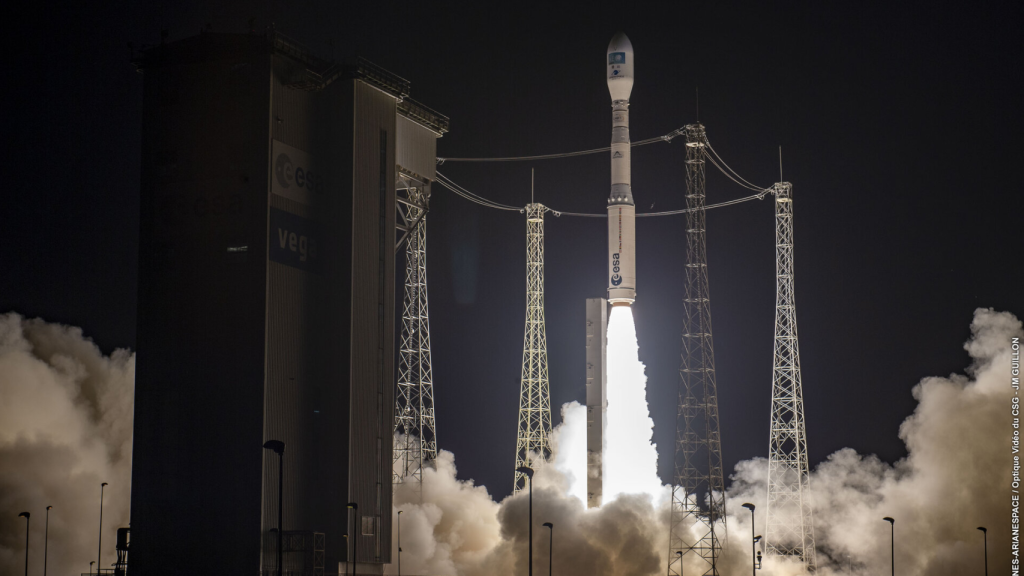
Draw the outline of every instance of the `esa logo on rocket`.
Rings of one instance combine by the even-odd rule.
[[[612,256],[612,270],[613,274],[611,277],[611,282],[613,286],[617,286],[621,284],[622,278],[619,274],[620,269],[619,266],[619,254],[615,252]]]

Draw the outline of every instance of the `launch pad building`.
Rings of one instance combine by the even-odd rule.
[[[182,562],[200,564],[202,574],[277,573],[278,455],[261,447],[269,439],[283,441],[283,572],[295,574],[333,573],[355,557],[360,574],[379,574],[391,559],[392,437],[394,422],[396,175],[400,153],[429,159],[431,178],[437,137],[447,130],[448,119],[408,100],[410,83],[363,60],[325,61],[280,33],[261,34],[205,34],[147,49],[137,63],[144,74],[143,154],[139,278],[139,301],[131,510],[132,548],[128,572],[148,576],[183,573]]]

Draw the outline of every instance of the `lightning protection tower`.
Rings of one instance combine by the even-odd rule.
[[[525,466],[534,467],[532,459],[535,454],[545,459],[551,455],[549,437],[551,430],[550,394],[544,307],[544,213],[549,210],[545,205],[532,203],[525,207],[527,218],[527,300],[517,446],[515,469]],[[515,472],[514,493],[526,488],[527,478],[523,473]]]
[[[812,509],[809,498],[809,473],[794,293],[793,216],[792,188],[789,182],[774,184],[776,223],[777,289],[768,484],[765,542],[766,556],[787,555],[801,558],[811,572],[816,568]]]
[[[705,214],[705,172],[706,140],[704,127],[698,123],[684,127],[686,137],[687,229],[687,254],[682,343],[681,384],[677,417],[677,433],[675,457],[675,476],[672,495],[668,576],[682,576],[684,559],[692,554],[704,561],[703,574],[718,576],[718,563],[725,534],[725,500],[719,419],[712,338],[708,277],[706,259]]]
[[[421,483],[423,468],[436,459],[437,451],[432,377],[427,285],[426,246],[426,214],[430,192],[428,185],[400,173],[397,200],[400,232],[404,232],[405,249],[406,261],[405,282],[396,402],[394,461],[394,483],[414,482]]]

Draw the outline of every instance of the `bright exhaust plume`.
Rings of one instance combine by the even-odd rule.
[[[639,361],[637,336],[631,306],[613,306],[608,324],[607,353],[607,412],[604,436],[603,475],[603,493],[605,502],[609,502],[622,494],[642,494],[650,496],[655,503],[661,502],[666,492],[657,474],[658,456],[655,444],[651,442],[654,423],[650,415],[647,400],[645,366]]]

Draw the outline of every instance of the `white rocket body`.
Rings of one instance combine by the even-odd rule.
[[[635,206],[631,191],[630,147],[628,105],[634,79],[633,49],[628,38],[621,31],[612,38],[607,51],[607,82],[612,101],[611,180],[611,192],[608,202],[609,277],[608,300],[612,305],[631,305],[635,299],[636,278],[635,263]]]

